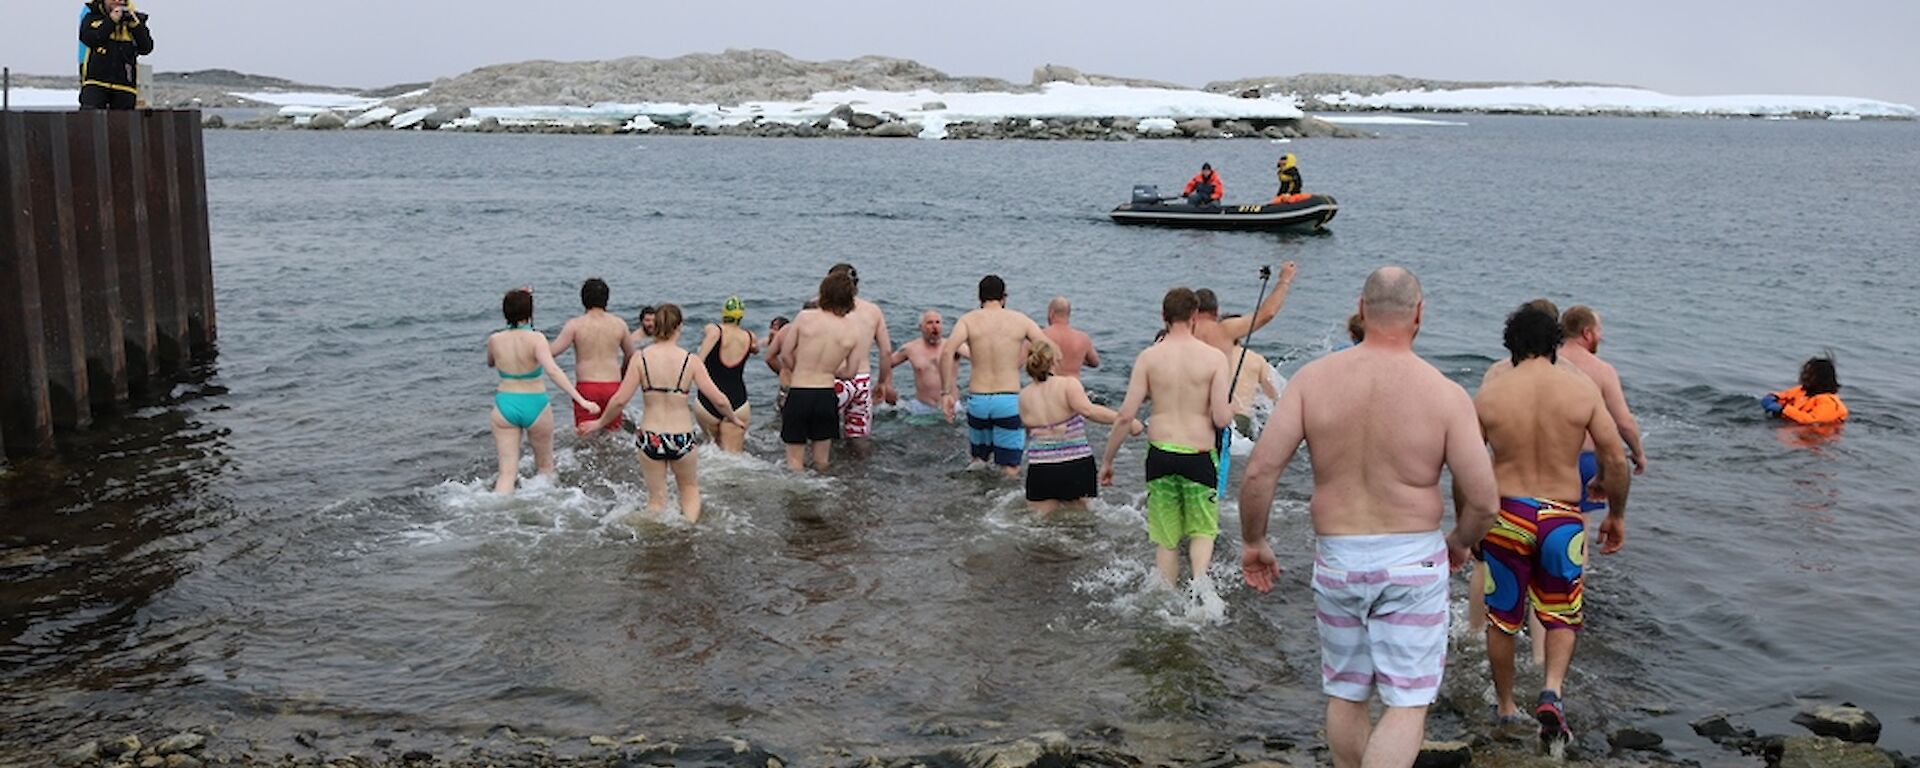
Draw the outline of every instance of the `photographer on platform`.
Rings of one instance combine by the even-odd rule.
[[[79,102],[81,107],[99,109],[135,109],[138,98],[138,57],[152,53],[154,45],[147,22],[148,14],[137,12],[128,0],[91,0],[81,21],[78,38],[85,50],[82,56]]]

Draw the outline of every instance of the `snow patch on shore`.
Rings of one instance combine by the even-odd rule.
[[[1888,118],[1916,118],[1920,112],[1910,105],[1860,98],[1830,96],[1767,95],[1678,96],[1638,88],[1517,86],[1435,91],[1398,91],[1374,95],[1324,94],[1315,97],[1326,104],[1391,111],[1496,112],[1542,114],[1664,114],[1718,116],[1762,116],[1800,114],[1848,115]],[[1292,103],[1292,94],[1270,97]]]

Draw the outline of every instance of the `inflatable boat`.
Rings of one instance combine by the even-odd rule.
[[[1153,186],[1143,185],[1135,188],[1132,202],[1123,204],[1110,211],[1110,218],[1117,223],[1236,230],[1295,230],[1308,231],[1321,229],[1337,215],[1339,209],[1336,199],[1326,195],[1295,195],[1289,199],[1249,205],[1231,205],[1193,204],[1181,198],[1161,198]]]

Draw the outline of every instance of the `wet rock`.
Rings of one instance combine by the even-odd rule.
[[[100,749],[104,755],[112,757],[126,756],[131,757],[140,751],[142,744],[137,735],[128,735],[119,739],[103,744]]]
[[[402,761],[407,762],[430,762],[433,758],[431,753],[421,750],[409,750],[402,754]]]
[[[481,120],[478,125],[477,130],[483,133],[496,133],[502,131],[502,125],[499,118],[490,116]]]
[[[1878,718],[1868,711],[1847,703],[1839,706],[1823,705],[1804,710],[1792,718],[1793,723],[1805,727],[1817,735],[1834,737],[1844,741],[1867,744],[1876,743],[1883,727]]]
[[[956,754],[963,764],[972,768],[1028,768],[1040,762],[1047,754],[1048,748],[1038,740],[1022,739],[1011,743],[985,744],[972,745],[961,749]]]
[[[872,128],[868,135],[875,137],[900,138],[909,138],[915,136],[919,132],[910,124],[896,121],[884,123]]]
[[[97,760],[101,755],[101,745],[96,741],[89,741],[60,754],[56,759],[56,764],[65,768],[83,765]]]
[[[1843,741],[1837,738],[1824,736],[1786,737],[1778,742],[1777,749],[1769,749],[1765,756],[1770,768],[1896,768],[1893,759],[1886,753],[1870,745]]]
[[[1190,136],[1196,136],[1201,133],[1214,131],[1214,125],[1212,120],[1204,118],[1195,118],[1176,122],[1176,128],[1180,133]]]
[[[647,743],[648,737],[644,734],[633,734],[623,741],[623,744],[634,745]]]
[[[1306,117],[1295,121],[1293,127],[1302,137],[1313,138],[1373,138],[1374,134],[1343,127],[1319,118],[1311,117]]]
[[[197,750],[205,745],[205,737],[199,734],[188,732],[183,732],[166,738],[155,744],[153,748],[154,755],[164,756]]]
[[[315,748],[318,737],[317,731],[311,730],[304,730],[294,735],[294,741],[301,746],[306,747],[310,749]]]
[[[157,755],[147,755],[140,760],[138,764],[140,768],[160,768],[165,764],[165,759]]]
[[[846,122],[849,126],[858,130],[870,130],[880,126],[885,122],[884,118],[872,114],[855,112]]]
[[[372,744],[375,748],[384,750],[392,747],[395,742],[392,738],[380,737],[372,740]],[[510,735],[512,729],[508,729]]]
[[[441,108],[426,116],[421,122],[421,126],[427,130],[437,130],[448,123],[471,116],[468,108],[460,108]]]
[[[1695,721],[1690,724],[1693,731],[1698,735],[1718,743],[1738,739],[1751,739],[1757,735],[1753,729],[1733,724],[1726,715],[1716,714]]]
[[[1281,126],[1268,126],[1260,131],[1261,136],[1271,139],[1275,139],[1288,138],[1287,133],[1285,128]]]
[[[1462,768],[1472,763],[1472,749],[1466,742],[1425,742],[1414,763],[1414,768]]]
[[[330,110],[325,110],[315,115],[306,123],[306,127],[313,130],[332,130],[344,128],[346,124],[346,120]]]
[[[923,111],[940,111],[948,109],[948,105],[942,101],[931,101],[922,104],[919,108]]]
[[[175,753],[165,757],[163,763],[164,768],[201,768],[205,764],[201,760],[185,753]]]
[[[591,736],[588,740],[589,745],[593,747],[610,747],[617,746],[618,742],[610,737],[597,735]]]
[[[203,128],[210,129],[221,129],[225,127],[225,121],[222,116],[215,114],[207,114],[202,121]]]
[[[1225,132],[1237,136],[1249,136],[1256,134],[1256,129],[1249,123],[1237,120],[1231,120],[1221,124],[1220,129]]]
[[[1663,745],[1663,738],[1658,734],[1640,729],[1628,727],[1615,730],[1608,738],[1609,745],[1615,750],[1651,751],[1661,749]]]

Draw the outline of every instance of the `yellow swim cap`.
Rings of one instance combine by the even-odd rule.
[[[723,305],[722,312],[723,319],[736,322],[744,318],[745,311],[744,304],[738,296],[729,296],[725,301]]]
[[[1291,153],[1287,153],[1282,156],[1278,164],[1281,169],[1289,169],[1297,166],[1297,159],[1295,155]]]

